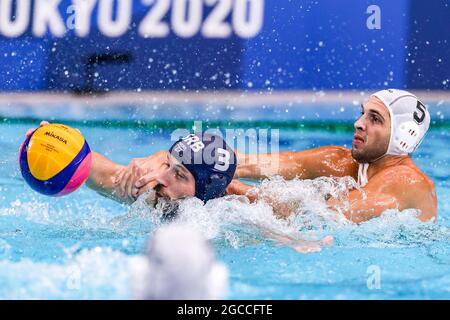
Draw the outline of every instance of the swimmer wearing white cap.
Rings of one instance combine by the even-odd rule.
[[[435,220],[437,211],[437,198],[433,181],[418,168],[410,156],[422,142],[430,126],[430,115],[426,107],[415,95],[403,90],[389,89],[374,93],[362,106],[361,117],[354,123],[355,131],[351,149],[338,146],[329,146],[296,152],[285,152],[261,155],[252,155],[238,154],[237,178],[261,179],[278,174],[286,179],[300,178],[305,179],[312,179],[323,176],[341,177],[348,176],[355,178],[366,193],[367,198],[358,190],[349,191],[350,208],[343,214],[353,222],[359,223],[381,215],[387,209],[397,209],[402,210],[412,208],[420,210],[419,219],[423,221]],[[234,179],[228,189],[228,193],[246,195],[253,200],[257,194],[246,192],[253,188]],[[329,206],[333,207],[340,204],[339,199],[331,198],[327,200]],[[277,169],[273,169],[271,165],[272,157],[278,157],[279,165]]]

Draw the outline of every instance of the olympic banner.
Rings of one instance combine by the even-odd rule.
[[[0,91],[55,90],[73,92],[107,92],[111,90],[262,90],[266,91],[299,89],[318,90],[354,90],[387,87],[398,87],[447,89],[450,84],[448,73],[450,45],[442,29],[450,20],[450,12],[443,2],[408,1],[300,0],[0,0]]]
[[[205,38],[215,38],[220,39],[227,38],[234,34],[241,38],[251,38],[255,36],[261,31],[264,18],[264,0],[145,0],[141,1],[125,0],[74,0],[70,1],[56,0],[0,0],[0,34],[5,37],[14,38],[22,36],[29,30],[34,37],[43,37],[48,34],[54,37],[63,37],[72,29],[76,37],[88,38],[93,29],[99,31],[104,36],[114,38],[124,36],[130,29],[137,27],[139,37],[148,38],[166,38],[172,33],[176,36],[183,38],[190,38],[200,35]]]

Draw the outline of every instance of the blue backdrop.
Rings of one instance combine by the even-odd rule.
[[[64,90],[69,91],[99,91],[123,89],[179,89],[186,90],[223,89],[275,90],[280,89],[373,89],[385,87],[400,87],[422,89],[448,89],[450,82],[450,1],[388,0],[365,1],[361,0],[241,0],[163,0],[147,1],[118,0],[132,2],[132,17],[126,30],[116,37],[107,36],[99,25],[99,5],[101,1],[114,3],[114,9],[111,19],[118,19],[118,1],[108,0],[92,0],[95,6],[90,15],[88,33],[82,36],[69,26],[73,12],[68,9],[73,1],[61,0],[58,6],[59,17],[65,27],[64,34],[57,34],[54,27],[48,27],[44,35],[36,34],[37,12],[54,0],[36,0],[31,2],[30,10],[22,13],[22,17],[28,17],[28,23],[21,34],[11,36],[4,24],[0,26],[0,91]],[[201,24],[188,36],[181,36],[172,18],[173,9],[195,3],[202,5]],[[162,6],[162,2],[169,2],[158,23],[168,26],[168,34],[146,37],[138,30],[149,14],[156,14],[156,5]],[[221,12],[223,17],[215,19],[230,32],[225,36],[208,36],[202,31],[213,14],[217,16]],[[10,24],[18,19],[19,0],[0,0],[0,20],[6,16],[11,8]],[[244,11],[244,18],[239,20],[235,16],[238,4]],[[380,10],[379,16],[367,8],[376,4]],[[194,6],[183,13],[188,22],[192,13]],[[262,23],[258,25],[259,9],[262,5]],[[367,27],[371,26],[379,24],[380,29]]]

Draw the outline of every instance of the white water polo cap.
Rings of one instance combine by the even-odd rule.
[[[387,108],[390,114],[391,124],[391,131],[389,145],[386,154],[391,155],[407,155],[413,153],[421,143],[429,128],[430,124],[430,114],[426,107],[416,96],[409,92],[395,89],[389,89],[376,92],[372,95],[380,99]]]

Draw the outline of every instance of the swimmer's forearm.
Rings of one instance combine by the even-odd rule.
[[[266,178],[275,175],[279,175],[286,179],[292,179],[296,178],[307,179],[314,179],[321,176],[334,176],[338,177],[347,176],[354,176],[357,167],[351,156],[351,151],[346,148],[338,146],[326,146],[302,151],[292,152],[284,152],[268,154],[252,154],[248,155],[242,154],[238,154],[238,162],[237,177],[243,178],[258,179]]]
[[[98,153],[92,152],[93,157],[93,161],[91,170],[90,175],[86,183],[87,186],[97,192],[104,196],[108,197],[120,202],[124,200],[120,198],[116,192],[117,186],[115,179],[120,171],[124,166],[117,164]]]
[[[311,162],[311,152],[312,154],[314,149],[310,150],[295,152],[284,152],[265,154],[256,154],[238,155],[238,162],[237,177],[241,178],[256,179],[262,179],[277,175],[279,175],[286,179],[302,178],[303,179],[312,179],[320,175],[317,166],[317,161]]]
[[[298,208],[282,201],[281,202],[274,198],[269,195],[261,195],[260,190],[257,188],[246,184],[236,179],[232,181],[227,189],[227,194],[242,195],[246,197],[253,203],[259,200],[263,200],[273,208],[273,211],[276,216],[281,218],[285,218],[289,216]]]
[[[250,190],[255,189],[255,188],[240,181],[236,179],[234,179],[229,185],[227,189],[227,194],[232,195],[243,195],[247,197],[252,202],[256,201],[257,199],[257,193],[255,192],[249,192]]]
[[[286,165],[286,162],[292,152],[284,152],[282,153],[258,154],[244,154],[238,153],[238,166],[236,174],[239,178],[257,179],[261,179],[276,175],[281,175],[280,165]]]
[[[361,191],[351,191],[349,194],[349,205],[344,205],[342,200],[334,198],[327,199],[327,205],[332,209],[343,214],[349,220],[355,223],[361,223],[380,216],[386,209],[399,209],[399,203],[397,199],[391,195],[379,193],[366,192],[366,196],[364,198],[360,192]]]

